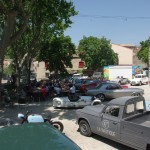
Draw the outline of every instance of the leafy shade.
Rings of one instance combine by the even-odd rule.
[[[56,73],[63,73],[61,74],[67,73],[66,67],[72,67],[71,61],[73,57],[73,54],[75,54],[75,45],[71,42],[71,38],[69,36],[63,37],[65,36],[61,36],[57,38],[51,38],[53,39],[49,42],[43,43],[43,45],[40,51],[40,53],[38,59],[40,61],[45,61],[47,64],[47,68],[50,72],[54,71]]]
[[[103,37],[104,38],[98,39],[100,38],[89,36],[91,37],[83,37],[83,39],[79,41],[78,52],[80,57],[84,62],[85,60],[86,67],[89,69],[96,70],[100,70],[106,65],[112,65],[117,64],[118,60],[118,56],[111,48],[111,46],[110,41]]]
[[[149,45],[149,41],[147,40],[145,41],[140,42],[141,48],[139,52],[138,51],[137,56],[140,60],[148,65],[148,53]]]

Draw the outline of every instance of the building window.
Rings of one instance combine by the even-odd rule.
[[[79,68],[83,68],[84,67],[84,63],[85,62],[81,61],[79,63]]]

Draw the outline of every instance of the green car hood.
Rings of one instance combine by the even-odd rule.
[[[0,149],[3,150],[79,150],[80,148],[73,142],[63,134],[56,129],[50,125],[46,123],[29,123],[31,124],[16,125],[0,128]]]

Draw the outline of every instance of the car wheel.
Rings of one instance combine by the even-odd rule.
[[[100,100],[102,101],[100,102],[104,102],[105,100],[105,95],[103,94],[99,94],[95,97]]]
[[[83,120],[82,119],[79,123],[79,129],[81,134],[85,136],[91,136],[92,133],[89,125],[87,121]]]
[[[142,84],[140,80],[139,85],[140,87]]]

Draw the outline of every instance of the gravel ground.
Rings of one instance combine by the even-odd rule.
[[[20,112],[24,113],[28,110],[32,111],[33,113],[37,113],[42,115],[45,116],[52,115],[53,119],[61,121],[64,125],[64,131],[63,133],[75,142],[81,149],[86,150],[127,150],[132,150],[132,149],[121,144],[119,144],[115,142],[104,138],[97,135],[93,135],[92,137],[86,137],[81,135],[78,131],[78,126],[76,123],[76,118],[75,113],[76,109],[54,109],[52,106],[52,102],[53,101],[49,100],[45,102],[35,103],[34,103],[27,105],[15,105],[14,108],[0,108],[0,119],[5,118],[9,119],[13,119],[16,122],[18,122],[17,115]],[[141,86],[131,86],[134,88],[140,88],[144,89],[144,96],[146,100],[150,100],[150,86],[148,85],[145,85]]]

